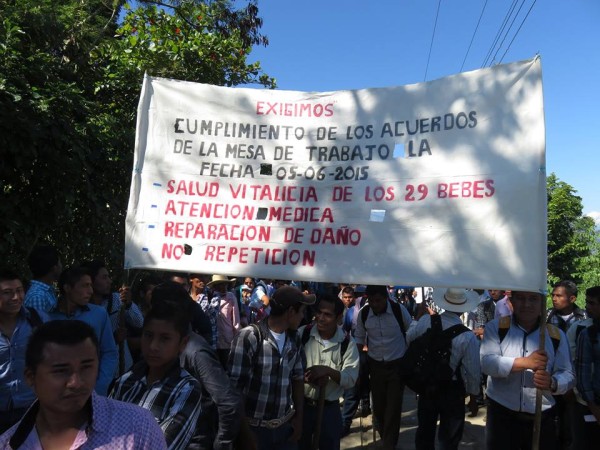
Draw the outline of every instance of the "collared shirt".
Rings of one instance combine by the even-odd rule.
[[[486,325],[486,329],[480,351],[482,372],[489,374],[487,385],[487,395],[495,401],[509,409],[534,414],[536,401],[536,389],[533,384],[533,371],[529,370],[515,372],[511,372],[515,358],[524,357],[539,349],[539,327],[528,333],[524,329],[517,325],[513,315],[508,331],[501,343],[499,336],[499,319],[494,320]],[[546,332],[545,347],[548,358],[547,371],[557,380],[557,390],[554,395],[564,394],[575,385],[575,379],[571,363],[567,339],[563,332],[559,330],[561,337],[556,353],[555,353],[551,337]],[[555,402],[552,393],[548,391],[542,391],[542,410],[546,410],[553,406]]]
[[[95,331],[99,342],[99,366],[98,377],[95,390],[99,395],[106,395],[109,385],[118,366],[118,350],[114,340],[113,332],[107,312],[103,307],[97,305],[90,304],[78,307],[70,317],[56,308],[49,313],[51,320],[79,320],[84,322],[91,326]]]
[[[8,411],[13,409],[26,408],[30,406],[36,398],[34,393],[25,381],[24,373],[25,365],[25,352],[29,338],[33,331],[35,324],[31,318],[31,313],[26,307],[21,307],[18,316],[16,326],[10,338],[2,333],[0,333],[0,411]],[[39,318],[43,323],[50,319],[45,313],[38,311]]]
[[[276,341],[268,328],[267,318],[257,324],[260,329],[261,342],[257,339],[257,335],[252,325],[241,330],[234,340],[229,358],[230,377],[234,386],[245,396],[245,405],[246,415],[251,418],[270,420],[284,417],[292,407],[292,381],[303,381],[305,366],[298,336],[295,332],[287,331],[283,352],[279,352]]]
[[[556,309],[552,308],[548,311],[547,322],[553,324],[566,333],[571,326],[572,325],[577,322],[586,319],[587,315],[586,311],[582,309],[575,305],[573,311],[572,315],[565,321],[560,314]]]
[[[479,393],[481,376],[479,352],[479,343],[477,337],[471,332],[466,331],[452,338],[450,361],[449,365],[455,373],[460,364],[461,377],[464,383],[466,392],[470,394],[475,395]],[[426,314],[417,321],[412,323],[406,335],[408,345],[418,337],[424,334],[431,326],[431,316]],[[440,315],[443,330],[462,323],[460,316],[450,312],[445,312]]]
[[[343,324],[342,326],[344,331],[350,332],[353,337],[355,334],[356,326],[362,301],[362,296],[355,298],[352,305],[345,311]]]
[[[71,447],[72,450],[163,450],[167,449],[164,437],[156,421],[149,412],[137,406],[115,401],[92,393],[91,400],[91,420],[78,433]],[[40,405],[36,402],[28,411],[21,421],[5,432],[0,438],[0,449],[38,450],[42,448],[35,426],[35,422]]]
[[[380,314],[375,314],[371,307],[364,324],[362,320],[362,307],[359,313],[355,334],[356,343],[364,345],[368,341],[368,356],[380,362],[386,362],[396,360],[402,357],[406,351],[407,345],[399,324],[394,314],[389,299],[386,305],[386,310]],[[399,305],[401,309],[403,322],[407,331],[412,320],[407,310],[403,305]]]
[[[148,365],[143,360],[135,365],[133,369],[116,380],[108,397],[137,405],[150,411],[157,421],[163,431],[169,450],[186,449],[189,442],[194,434],[201,409],[200,399],[201,391],[198,381],[186,371],[179,366],[179,360],[174,364],[164,378],[148,385],[147,379]]]
[[[309,338],[304,347],[307,368],[316,365],[328,366],[340,372],[340,382],[339,384],[330,379],[325,386],[325,399],[329,401],[337,401],[344,395],[344,391],[355,385],[358,378],[359,368],[359,358],[358,349],[352,337],[342,358],[341,351],[341,345],[344,340],[346,335],[340,326],[338,327],[333,337],[326,342],[321,337],[316,326],[313,326],[310,330]],[[305,396],[314,400],[318,400],[318,392],[314,385],[306,383],[304,386],[304,392]],[[305,327],[298,329],[298,333],[301,337]]]
[[[232,386],[228,377],[210,344],[200,336],[192,332],[189,341],[180,356],[180,365],[200,382],[202,388],[200,401],[202,409],[202,413],[198,421],[196,431],[189,448],[208,448],[212,445],[215,450],[231,449],[239,431],[241,412],[240,395]],[[214,414],[218,414],[218,430],[215,437],[213,430]]]
[[[595,320],[591,326],[582,330],[577,339],[576,376],[577,374],[577,389],[584,401],[588,402],[592,400],[597,403],[600,401],[600,320]]]
[[[122,303],[118,292],[114,292],[111,296],[103,299],[99,306],[105,308],[108,314],[114,334],[119,330],[119,321],[120,311]],[[136,303],[131,303],[130,307],[126,309],[124,314],[125,324],[131,328],[140,329],[143,327],[144,316]],[[129,370],[133,364],[133,360],[127,341],[128,340],[123,341],[124,359],[124,369]],[[119,376],[119,368],[118,366],[113,377]]]
[[[481,328],[486,326],[488,322],[494,320],[495,316],[495,310],[496,304],[493,299],[489,299],[479,303],[476,309],[475,318],[474,329]]]
[[[32,280],[25,296],[24,301],[24,306],[31,307],[44,312],[49,312],[57,306],[57,299],[56,292],[53,286],[47,284],[37,280]]]
[[[238,304],[234,294],[228,291],[224,296],[218,295],[220,303],[219,306],[219,312],[217,324],[218,328],[218,332],[217,349],[230,349],[234,337],[240,329],[240,318]]]

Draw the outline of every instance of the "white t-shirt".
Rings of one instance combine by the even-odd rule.
[[[280,354],[282,354],[284,346],[285,346],[286,334],[285,332],[281,333],[275,333],[275,332],[271,330],[271,334],[272,334],[277,344],[278,349]]]

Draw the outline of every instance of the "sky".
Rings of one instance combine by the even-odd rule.
[[[600,195],[598,186],[600,162],[600,0],[284,0],[258,0],[259,14],[264,20],[262,31],[269,39],[269,46],[255,48],[249,58],[260,62],[265,73],[277,79],[277,89],[304,91],[328,91],[404,85],[423,82],[496,64],[529,59],[539,54],[542,60],[546,137],[546,160],[547,174],[554,172],[559,179],[571,185],[583,200],[584,212],[600,223]]]

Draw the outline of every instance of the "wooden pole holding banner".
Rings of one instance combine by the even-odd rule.
[[[543,390],[538,388],[536,391],[536,401],[533,428],[532,450],[538,450],[540,449],[539,445],[540,441],[541,429]],[[543,296],[539,329],[539,340],[538,351],[545,351],[546,323],[546,298]]]
[[[315,429],[313,436],[312,446],[312,450],[317,450],[319,447],[319,443],[321,431],[325,401],[326,385],[324,384],[318,387],[319,394],[318,398],[317,413],[317,419]]]

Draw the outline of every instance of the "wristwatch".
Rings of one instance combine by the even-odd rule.
[[[551,377],[550,391],[553,393],[557,391],[558,385],[557,381],[555,377]]]

